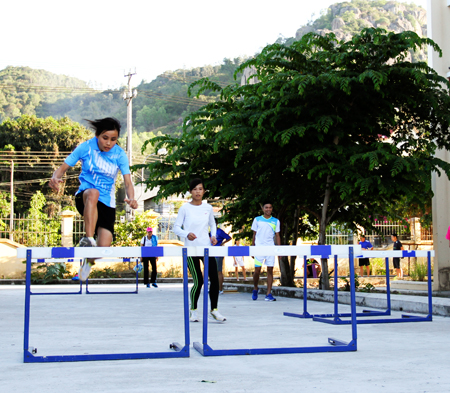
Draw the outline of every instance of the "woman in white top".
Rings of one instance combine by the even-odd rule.
[[[192,201],[182,206],[179,211],[173,230],[176,235],[185,238],[185,246],[201,246],[208,247],[217,243],[216,236],[216,226],[214,218],[212,206],[202,202],[205,191],[204,185],[202,179],[195,179],[191,181],[189,189],[192,197]],[[203,283],[203,276],[200,264],[201,257],[188,257],[188,268],[193,278],[194,284],[190,293],[191,300],[190,321],[195,322],[199,321],[197,310],[197,305]],[[226,320],[217,309],[219,293],[219,286],[217,264],[214,257],[209,257],[209,268],[210,289],[209,291],[211,306],[210,316],[221,322]],[[210,231],[211,237],[208,236]]]

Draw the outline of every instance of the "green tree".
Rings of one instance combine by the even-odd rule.
[[[66,153],[73,150],[77,145],[93,136],[91,131],[67,118],[56,120],[52,118],[41,119],[34,116],[24,115],[14,120],[8,119],[0,124],[0,147],[8,145],[13,147],[14,152],[0,152],[0,177],[3,182],[10,182],[10,164],[5,162],[15,158],[14,175],[15,192],[18,197],[18,201],[15,205],[15,211],[23,212],[29,208],[31,196],[40,189],[48,199],[53,198],[57,203],[62,202],[65,196],[74,194],[79,184],[75,174],[79,172],[79,169],[70,170],[67,181],[59,194],[55,195],[46,184],[47,180],[51,177],[55,169],[61,164],[65,157],[58,154],[62,152]]]
[[[272,199],[281,223],[283,244],[293,243],[304,228],[319,228],[319,244],[325,244],[325,227],[333,222],[371,227],[371,218],[388,204],[404,197],[420,199],[429,193],[429,171],[442,171],[449,176],[450,165],[432,156],[435,148],[450,148],[450,136],[447,131],[450,123],[449,83],[424,63],[408,63],[404,59],[409,50],[428,45],[441,52],[435,43],[412,32],[388,33],[380,29],[366,29],[347,42],[337,42],[333,34],[322,37],[311,33],[289,47],[277,44],[267,46],[260,55],[242,65],[241,69],[252,66],[256,69],[259,82],[253,85],[221,87],[205,79],[195,84],[201,89],[214,89],[221,93],[221,99],[192,114],[181,138],[166,136],[153,138],[152,143],[169,150],[165,163],[150,164],[149,187],[160,186],[160,198],[185,192],[190,178],[201,175],[206,181],[209,198],[221,198],[231,200],[226,206],[226,218],[237,231],[246,226],[259,211],[259,205],[263,200]],[[280,264],[283,285],[292,285],[292,266],[285,257]],[[308,216],[309,223],[299,219],[305,212]],[[324,287],[328,288],[328,276],[324,274]],[[322,270],[328,271],[325,259]]]

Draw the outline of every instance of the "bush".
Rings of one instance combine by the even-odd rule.
[[[427,266],[425,263],[421,263],[417,262],[411,269],[409,274],[412,280],[415,281],[425,281],[425,277],[427,277]]]

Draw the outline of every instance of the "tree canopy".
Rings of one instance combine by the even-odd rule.
[[[209,104],[187,117],[183,134],[180,138],[161,136],[151,140],[158,148],[166,147],[169,153],[164,163],[151,163],[148,187],[160,187],[160,197],[186,192],[190,178],[200,176],[205,180],[209,198],[221,198],[229,201],[225,208],[226,218],[237,232],[250,224],[253,217],[260,214],[260,202],[271,200],[282,225],[282,242],[296,241],[298,233],[319,226],[319,244],[324,244],[326,226],[332,222],[343,222],[370,228],[372,217],[386,205],[404,197],[420,201],[430,190],[429,176],[431,171],[441,171],[450,176],[450,166],[432,155],[437,148],[450,148],[450,112],[449,83],[423,62],[411,63],[405,60],[408,51],[428,45],[441,52],[435,43],[412,32],[388,33],[380,29],[368,28],[346,42],[338,42],[333,34],[321,36],[310,33],[289,47],[279,44],[269,45],[258,55],[238,68],[255,67],[257,83],[243,86],[233,85],[223,88],[206,78],[192,85],[200,95],[204,90],[220,91],[220,101]],[[292,268],[286,260],[280,264],[283,284],[292,284]]]

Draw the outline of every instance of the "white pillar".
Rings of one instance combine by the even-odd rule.
[[[434,275],[433,290],[444,291],[450,290],[450,253],[449,242],[445,238],[446,233],[450,223],[450,183],[446,175],[438,176],[433,172],[432,179],[432,185],[434,196],[432,203],[433,215],[433,234],[434,248],[436,252],[434,260]],[[428,0],[427,5],[427,25],[428,37],[437,43],[443,52],[441,59],[436,52],[429,50],[428,57],[428,64],[442,76],[449,77],[450,57],[450,4],[448,0]],[[450,163],[450,152],[445,150],[436,151],[436,157],[444,160]]]
[[[73,220],[76,215],[75,211],[66,210],[60,213],[61,219],[61,243],[62,247],[73,247]]]

